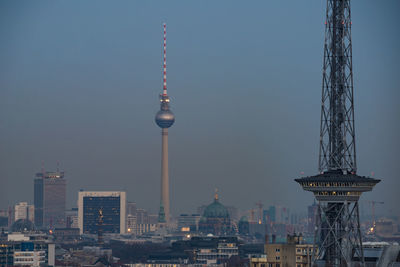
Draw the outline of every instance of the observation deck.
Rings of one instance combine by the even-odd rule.
[[[318,175],[300,178],[294,180],[302,186],[304,190],[313,192],[317,201],[332,202],[342,202],[346,201],[351,202],[357,202],[363,192],[372,191],[373,187],[381,180],[349,173],[345,174],[340,170],[338,171],[331,171],[322,173]]]

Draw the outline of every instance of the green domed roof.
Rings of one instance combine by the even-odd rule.
[[[228,211],[225,206],[221,204],[218,200],[218,198],[216,198],[215,197],[214,202],[207,206],[204,212],[203,217],[208,218],[229,218],[229,214]]]
[[[12,224],[11,228],[12,232],[24,232],[35,231],[36,229],[34,223],[29,220],[25,219],[19,219]]]

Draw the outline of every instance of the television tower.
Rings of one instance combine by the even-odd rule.
[[[169,188],[168,153],[168,128],[172,126],[175,120],[174,114],[170,111],[169,104],[170,100],[167,94],[166,69],[166,25],[164,22],[163,27],[164,31],[163,50],[163,90],[160,96],[160,109],[157,113],[155,117],[155,121],[158,126],[162,129],[162,148],[161,171],[161,191],[160,212],[159,216],[164,216],[163,214],[160,214],[165,212],[165,218],[167,225],[170,221],[170,209]]]
[[[354,122],[353,87],[352,56],[350,0],[327,0],[322,89],[322,98],[320,136],[319,165],[319,174],[314,176],[295,179],[305,190],[313,192],[318,204],[314,242],[315,248],[313,252],[312,265],[339,266],[351,266],[356,261],[364,267],[362,240],[360,229],[358,200],[363,192],[370,191],[380,180],[357,175]]]

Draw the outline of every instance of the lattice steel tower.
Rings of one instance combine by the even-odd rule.
[[[319,206],[317,213],[314,243],[316,247],[313,253],[313,265],[334,266],[352,266],[356,263],[364,267],[364,261],[360,228],[358,200],[363,192],[370,191],[380,180],[357,175],[354,120],[353,83],[352,60],[351,23],[350,0],[327,0],[322,90],[319,163],[319,175],[295,179],[305,190],[313,192],[318,202]]]

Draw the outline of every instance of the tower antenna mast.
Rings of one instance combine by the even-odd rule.
[[[164,23],[163,26],[164,33],[163,42],[163,95],[166,96],[167,94],[167,73],[166,56],[166,23]]]

